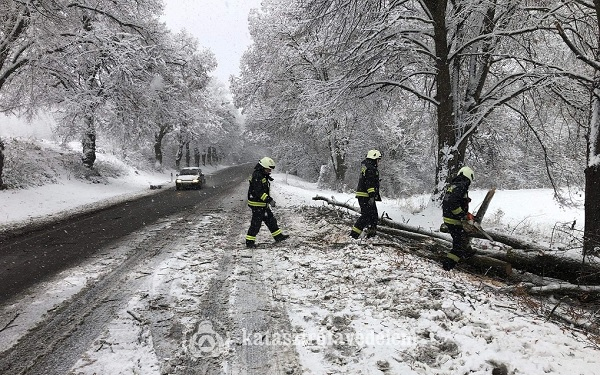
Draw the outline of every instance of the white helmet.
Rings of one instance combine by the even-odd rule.
[[[374,150],[369,150],[367,154],[366,158],[371,159],[372,159],[376,160],[381,158],[382,156],[381,152],[377,150],[373,149]]]
[[[264,158],[260,159],[259,164],[263,167],[269,169],[275,169],[275,165],[274,160],[268,157],[262,157]]]
[[[468,166],[464,166],[458,171],[457,175],[463,175],[468,178],[472,183],[474,179],[474,174],[473,170],[469,167]]]

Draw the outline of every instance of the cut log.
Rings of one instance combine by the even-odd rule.
[[[496,189],[492,187],[487,193],[480,207],[475,215],[475,221],[479,223],[481,223],[486,213],[490,203],[495,193]]]
[[[541,286],[537,286],[531,287],[528,291],[533,294],[559,294],[572,293],[578,296],[584,294],[591,294],[600,295],[600,286],[584,285],[575,285],[568,283],[559,283],[561,284],[556,284]]]
[[[388,226],[388,227],[406,231],[421,234],[430,237],[438,238],[446,240],[449,238],[449,235],[442,234],[438,232],[436,232],[419,227],[415,227],[401,223],[395,222],[389,219],[384,218],[380,218],[379,223]],[[341,207],[356,212],[360,214],[360,209],[346,203],[340,202],[332,198],[328,198],[317,195],[311,199],[316,200],[321,200],[326,202],[331,205]]]

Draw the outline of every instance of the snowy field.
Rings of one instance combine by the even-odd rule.
[[[69,374],[155,374],[178,373],[172,356],[167,359],[159,348],[168,341],[178,355],[213,356],[220,359],[224,374],[253,373],[241,362],[239,353],[251,354],[249,347],[266,346],[281,359],[282,367],[273,373],[304,374],[488,374],[600,374],[600,349],[592,336],[546,319],[542,308],[528,300],[501,292],[502,283],[460,271],[444,272],[436,262],[418,257],[382,239],[352,241],[348,236],[350,228],[324,213],[324,202],[311,200],[316,194],[356,205],[353,195],[319,190],[316,185],[285,174],[274,174],[273,195],[278,204],[273,210],[285,232],[293,236],[284,244],[247,251],[242,245],[251,214],[244,204],[245,186],[238,189],[240,198],[222,214],[205,214],[189,225],[189,234],[171,244],[167,253],[146,268],[132,270],[132,296],[70,369]],[[171,189],[170,174],[154,175],[131,174],[128,178],[111,181],[109,185],[85,184],[67,180],[55,185],[25,190],[0,192],[0,225],[10,226],[97,205],[154,192],[148,186],[159,184]],[[97,280],[128,256],[123,245],[57,276],[53,281],[35,287],[30,297],[3,307],[0,318],[0,347],[10,347],[29,329],[44,319],[46,313]],[[549,190],[497,192],[488,211],[489,227],[502,228],[547,243],[557,222],[584,223],[581,209],[565,209],[555,204]],[[174,340],[157,334],[144,316],[156,319],[156,300],[168,307],[168,319],[190,329],[214,331],[223,317],[198,321],[197,312],[210,280],[224,270],[216,266],[221,257],[230,257],[229,319],[239,322],[229,332],[217,334],[213,352],[193,346],[193,334]],[[426,207],[426,198],[407,200],[384,200],[378,207],[396,221],[436,230],[442,219],[438,208]],[[273,324],[249,332],[244,327],[245,312],[238,307],[247,305],[248,285],[258,285],[251,294],[264,304]],[[472,195],[474,211],[488,188],[475,185]],[[264,226],[256,239],[260,244],[272,241]],[[164,223],[147,228],[146,233],[134,234],[128,241],[160,229]],[[189,245],[200,236],[203,244],[199,249]]]

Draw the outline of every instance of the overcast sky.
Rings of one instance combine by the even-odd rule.
[[[251,8],[260,9],[260,0],[165,0],[165,14],[163,18],[169,28],[174,32],[184,29],[198,39],[201,46],[208,48],[216,55],[218,66],[212,74],[227,85],[230,74],[238,75],[240,58],[251,41],[247,25],[248,15]]]

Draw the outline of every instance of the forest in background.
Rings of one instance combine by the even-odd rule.
[[[87,175],[99,174],[95,164],[97,150],[110,151],[135,165],[142,163],[155,168],[178,168],[194,162],[197,157],[214,160],[242,158],[241,133],[242,120],[238,110],[233,105],[228,87],[209,76],[217,64],[214,54],[198,44],[197,40],[186,32],[172,33],[160,19],[164,6],[161,0],[123,1],[73,1],[0,1],[0,113],[25,119],[35,118],[39,113],[52,114],[54,140],[65,145],[73,140],[81,141],[81,162]],[[4,180],[4,166],[11,163],[7,158],[19,158],[19,152],[29,146],[0,139],[0,186],[11,188]],[[7,169],[6,173],[19,172]]]
[[[243,57],[241,76],[232,83],[237,106],[245,108],[248,127],[256,137],[268,137],[275,145],[274,154],[302,176],[353,187],[356,177],[354,172],[368,149],[375,148],[383,150],[387,193],[404,195],[431,191],[438,178],[443,182],[462,164],[471,164],[484,184],[506,189],[576,185],[582,187],[591,111],[591,68],[578,59],[561,39],[554,23],[571,21],[568,28],[592,54],[597,31],[592,23],[594,9],[579,1],[396,1],[278,0],[263,2],[262,12],[256,12],[249,22],[254,44]],[[448,107],[444,118],[439,114],[442,106]]]

